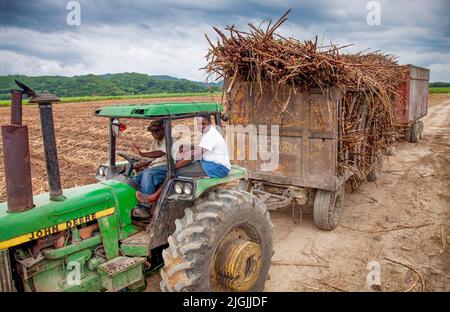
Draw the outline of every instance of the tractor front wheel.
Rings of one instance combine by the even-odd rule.
[[[160,284],[162,291],[262,291],[267,280],[273,252],[272,248],[272,225],[269,214],[265,206],[255,196],[243,191],[225,190],[210,191],[208,198],[198,199],[193,207],[186,208],[184,218],[176,220],[176,230],[168,239],[169,247],[163,251],[164,266],[161,272],[162,280]]]

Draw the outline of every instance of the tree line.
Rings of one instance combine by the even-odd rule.
[[[41,76],[33,77],[22,75],[14,75],[0,76],[0,100],[5,100],[10,98],[10,91],[18,88],[14,81],[16,79],[27,85],[38,93],[52,93],[62,97],[101,96],[144,94],[169,93],[185,93],[212,92],[221,90],[221,83],[210,83],[193,81],[185,79],[181,79],[169,76],[153,76],[137,73],[120,73],[116,74],[95,75],[93,74],[69,77],[59,76]]]

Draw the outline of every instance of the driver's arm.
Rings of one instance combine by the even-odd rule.
[[[175,165],[175,169],[178,169],[185,166],[189,164],[195,159],[201,159],[202,154],[204,149],[200,147],[196,147],[190,151],[190,158],[184,158],[176,163]]]
[[[142,152],[139,150],[138,152],[140,156],[153,159],[152,161],[149,161],[141,162],[135,165],[135,169],[140,170],[148,166],[154,159],[164,156],[166,154],[162,151],[143,152]]]
[[[163,156],[166,154],[165,151],[158,150],[154,150],[149,152],[142,152],[139,146],[138,146],[134,143],[133,142],[132,150],[136,153],[140,155],[141,157],[152,158],[158,158]]]
[[[162,151],[158,150],[157,151],[143,152],[139,150],[139,155],[143,157],[150,158],[158,158],[164,156],[166,153]]]

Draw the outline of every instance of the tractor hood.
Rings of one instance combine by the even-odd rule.
[[[135,191],[131,186],[118,181],[110,180],[105,182],[78,187],[64,190],[65,200],[58,202],[49,200],[48,194],[42,194],[34,197],[35,208],[24,212],[17,212],[15,213],[7,212],[7,203],[0,203],[0,250],[14,246],[64,230],[108,215],[117,214],[121,223],[121,227],[130,224],[131,211],[137,202],[135,195]]]

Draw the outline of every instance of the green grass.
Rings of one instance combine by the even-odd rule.
[[[113,100],[136,99],[161,98],[175,97],[179,97],[202,96],[207,96],[212,94],[208,92],[202,92],[200,93],[173,93],[151,94],[130,95],[110,96],[95,96],[77,97],[73,97],[61,98],[61,103],[78,102],[103,101],[101,100]],[[10,106],[10,100],[0,100],[0,106]],[[221,92],[213,92],[212,95],[221,95]],[[22,104],[26,105],[28,104],[28,100],[24,100]]]
[[[450,93],[450,87],[430,87],[429,89],[429,93],[431,94],[435,94]]]
[[[107,100],[112,100],[135,99],[162,98],[175,97],[203,96],[211,95],[211,93],[207,92],[202,92],[200,93],[173,93],[151,94],[131,95],[109,96],[97,96],[75,97],[69,97],[61,99],[61,103],[76,102],[85,102]],[[450,93],[450,87],[429,87],[429,94],[437,94]],[[0,106],[10,106],[10,100],[0,100]],[[213,95],[221,95],[221,92],[212,92]],[[24,100],[23,102],[24,106],[28,104],[28,100]]]

